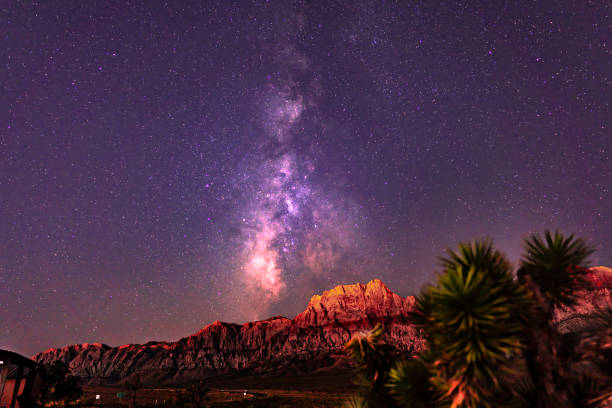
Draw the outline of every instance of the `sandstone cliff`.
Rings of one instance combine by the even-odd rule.
[[[578,292],[578,303],[572,308],[561,308],[555,311],[554,321],[558,324],[559,331],[563,333],[580,331],[588,327],[597,313],[608,308],[612,308],[612,269],[607,267],[599,266],[590,268],[586,287]]]
[[[386,341],[394,346],[398,352],[406,354],[415,353],[423,348],[423,341],[408,320],[407,315],[414,303],[413,297],[403,298],[393,293],[379,280],[374,280],[366,284],[343,285],[312,297],[306,309],[292,320],[281,316],[240,325],[216,321],[193,335],[174,342],[152,342],[142,345],[135,344],[115,347],[99,344],[83,344],[48,350],[33,357],[36,361],[47,363],[59,359],[68,363],[74,373],[89,383],[110,384],[121,382],[133,375],[139,375],[144,382],[153,383],[186,381],[200,375],[212,375],[237,372],[270,372],[281,373],[285,369],[309,371],[321,367],[332,366],[343,356],[342,347],[355,332],[372,328],[379,322],[386,327]]]
[[[393,293],[378,279],[366,284],[342,285],[318,295],[313,296],[304,311],[291,320],[281,316],[241,325],[216,321],[191,336],[172,342],[150,342],[144,345],[132,344],[115,347],[99,344],[83,344],[48,350],[33,357],[36,361],[47,363],[59,359],[68,363],[75,374],[91,384],[118,384],[136,374],[146,383],[166,383],[188,381],[203,375],[215,375],[231,373],[275,373],[308,371],[337,364],[343,357],[343,346],[355,332],[369,329],[381,322],[385,327],[385,340],[399,352],[408,355],[424,349],[424,341],[408,319],[408,313],[414,306],[414,297],[403,298]],[[606,307],[612,307],[612,269],[604,267],[590,268],[588,284],[579,294],[580,301],[574,309],[560,309],[555,311],[555,320],[561,332],[578,331],[588,326],[596,313]]]

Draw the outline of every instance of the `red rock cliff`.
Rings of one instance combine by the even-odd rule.
[[[414,304],[414,297],[403,298],[393,293],[378,279],[365,284],[343,285],[312,297],[304,311],[291,320],[281,316],[240,325],[216,321],[193,335],[175,342],[152,342],[142,345],[128,345],[113,347],[100,344],[83,344],[48,350],[33,357],[38,362],[49,362],[59,359],[68,362],[74,373],[89,382],[109,384],[120,382],[133,375],[139,375],[145,382],[154,383],[184,381],[203,374],[211,375],[238,372],[269,372],[281,373],[283,369],[308,370],[333,365],[343,356],[342,347],[355,332],[369,329],[380,323],[384,324],[386,341],[402,353],[411,354],[423,349],[425,343],[406,317]],[[579,292],[580,301],[574,309],[563,308],[555,311],[555,320],[561,332],[576,331],[588,326],[591,318],[598,310],[612,306],[612,269],[604,267],[590,268],[587,286]]]
[[[59,359],[68,363],[75,374],[92,383],[110,384],[120,382],[133,375],[139,375],[145,382],[154,383],[188,380],[203,373],[209,375],[243,371],[270,371],[281,372],[285,368],[308,370],[332,365],[343,356],[343,346],[355,332],[370,329],[380,322],[385,326],[386,341],[394,346],[398,352],[409,354],[423,349],[423,341],[406,317],[414,303],[413,297],[403,298],[393,293],[378,279],[365,284],[343,285],[312,297],[306,309],[292,320],[282,317],[277,317],[240,325],[216,321],[193,335],[175,342],[152,342],[142,345],[127,345],[114,347],[98,344],[73,345],[60,349],[51,349],[32,357],[39,362],[49,362]]]
[[[560,332],[578,331],[589,326],[594,315],[598,312],[608,308],[612,308],[612,269],[607,267],[599,266],[590,268],[587,278],[587,283],[586,287],[578,292],[578,303],[572,308],[565,307],[555,310],[554,320],[558,325]]]

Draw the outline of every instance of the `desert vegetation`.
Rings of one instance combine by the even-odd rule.
[[[83,395],[83,390],[79,384],[80,378],[71,374],[69,367],[66,363],[58,360],[50,364],[43,365],[43,372],[44,382],[41,388],[39,404],[44,407],[46,404],[66,406],[75,401]]]
[[[346,345],[347,354],[358,365],[361,390],[348,405],[352,407],[449,407],[453,408],[500,407],[602,407],[612,394],[612,365],[610,360],[612,343],[612,311],[603,311],[592,319],[587,328],[567,334],[560,333],[553,322],[553,313],[557,307],[572,307],[576,304],[578,290],[585,287],[588,262],[592,250],[583,239],[545,231],[544,236],[533,235],[524,241],[524,250],[518,270],[514,272],[504,255],[494,248],[490,240],[460,244],[457,251],[450,250],[441,260],[442,272],[438,275],[436,283],[423,289],[416,299],[416,306],[412,318],[426,339],[427,349],[415,358],[408,360],[394,358],[388,346],[381,341],[384,328],[378,327],[368,332],[355,335]]]

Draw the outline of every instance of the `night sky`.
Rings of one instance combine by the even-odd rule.
[[[177,340],[218,319],[240,323],[279,314],[292,317],[304,309],[311,295],[338,285],[380,279],[399,295],[414,294],[435,276],[438,255],[459,241],[488,236],[516,263],[524,236],[549,228],[578,233],[597,248],[592,265],[612,265],[612,73],[610,1],[348,1],[344,2],[236,1],[125,2],[87,1],[20,2],[6,0],[0,6],[0,347],[27,354],[73,343],[100,342],[112,345],[153,340]]]

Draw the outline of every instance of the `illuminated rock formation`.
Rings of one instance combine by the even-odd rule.
[[[293,372],[304,372],[336,364],[343,359],[343,346],[355,332],[370,329],[379,323],[385,325],[385,340],[400,353],[409,355],[424,349],[424,341],[407,317],[414,304],[414,297],[402,298],[391,291],[379,280],[373,280],[366,284],[341,285],[320,295],[314,295],[304,311],[296,316],[293,320],[280,316],[241,325],[216,321],[193,335],[174,342],[152,342],[142,345],[126,345],[114,347],[98,344],[83,344],[48,350],[33,357],[37,362],[49,362],[59,359],[68,362],[74,373],[90,383],[111,384],[121,382],[133,375],[139,375],[144,382],[155,383],[188,381],[203,375],[215,375],[233,373],[281,373],[285,370]],[[574,309],[560,309],[555,311],[555,320],[561,332],[577,331],[587,326],[595,313],[603,308],[612,307],[612,269],[603,267],[591,268],[587,286],[579,292],[580,301]]]
[[[343,358],[343,346],[355,332],[370,329],[379,323],[385,325],[387,342],[395,347],[398,353],[411,354],[423,348],[423,341],[409,321],[407,316],[414,303],[413,297],[403,298],[393,293],[379,280],[374,280],[366,284],[343,285],[312,297],[306,309],[292,320],[280,316],[241,325],[216,321],[193,335],[173,343],[152,342],[142,345],[128,345],[113,347],[97,344],[72,345],[61,349],[50,349],[33,357],[38,362],[49,362],[59,359],[69,363],[74,375],[78,375],[90,383],[112,384],[123,381],[133,375],[138,375],[146,382],[152,383],[186,381],[202,374],[209,375],[239,372],[259,372],[306,371],[333,365]]]

